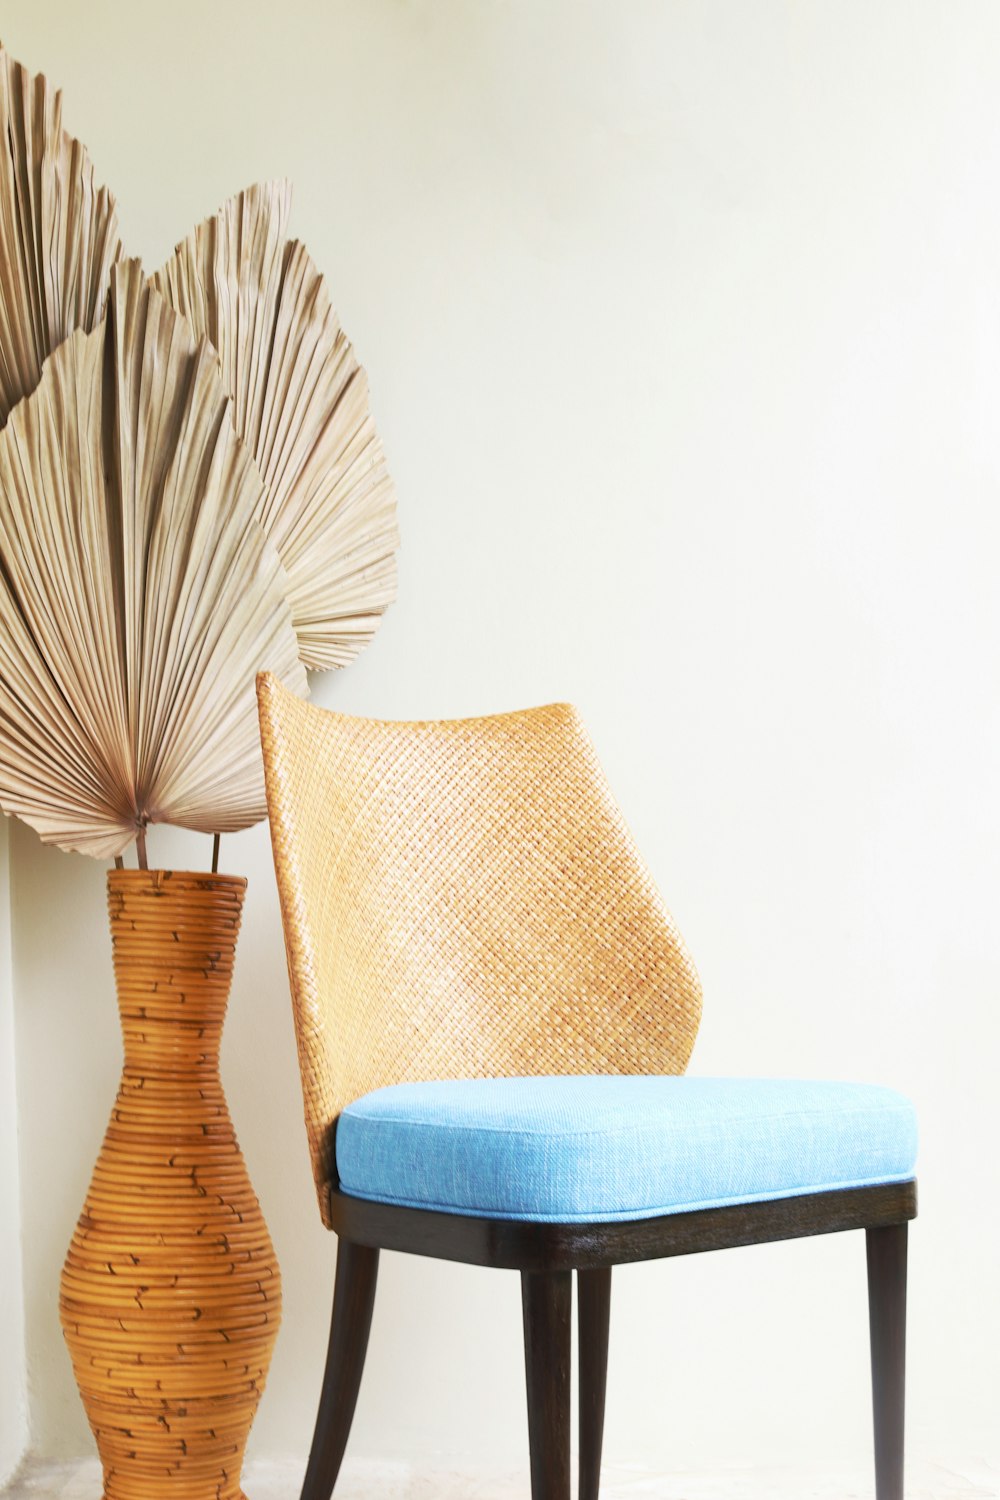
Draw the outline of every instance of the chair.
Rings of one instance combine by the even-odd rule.
[[[569,1500],[572,1278],[576,1273],[579,1356],[579,1500],[598,1500],[612,1270],[615,1264],[837,1231],[866,1230],[878,1500],[902,1500],[907,1223],[916,1213],[914,1115],[908,1102],[890,1090],[861,1085],[683,1078],[700,1018],[701,990],[695,969],[621,818],[576,711],[565,704],[460,722],[390,723],[348,717],[311,707],[262,674],[258,694],[273,849],[286,943],[309,1143],[321,1217],[339,1240],[328,1357],[302,1500],[329,1500],[344,1455],[366,1354],[380,1248],[521,1272],[532,1500]]]

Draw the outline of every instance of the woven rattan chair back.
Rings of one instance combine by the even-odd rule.
[[[413,1080],[553,1074],[680,1073],[686,1067],[700,1019],[701,991],[696,971],[623,821],[576,710],[566,704],[461,721],[397,723],[347,717],[304,703],[266,673],[257,680],[273,849],[284,927],[312,1162],[324,1221],[329,1223],[329,1190],[336,1185],[332,1134],[344,1106],[373,1088]]]

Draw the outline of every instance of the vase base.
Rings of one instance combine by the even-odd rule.
[[[228,1490],[220,1485],[209,1482],[204,1485],[197,1484],[193,1485],[183,1476],[172,1475],[150,1482],[148,1486],[134,1488],[130,1485],[120,1487],[113,1483],[111,1487],[105,1484],[101,1493],[101,1500],[248,1500],[247,1494],[240,1488]]]

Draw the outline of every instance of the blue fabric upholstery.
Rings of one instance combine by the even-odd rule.
[[[914,1175],[917,1125],[912,1105],[903,1096],[883,1087],[840,1083],[674,1077],[561,1076],[400,1084],[368,1094],[345,1109],[337,1125],[336,1154],[341,1190],[361,1198],[464,1215],[557,1222],[630,1219],[842,1188],[906,1180]]]

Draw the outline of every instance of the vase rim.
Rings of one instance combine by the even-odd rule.
[[[245,890],[247,886],[247,877],[200,870],[179,870],[156,868],[146,870],[110,868],[107,872],[108,886],[126,886],[155,889],[188,888]]]

